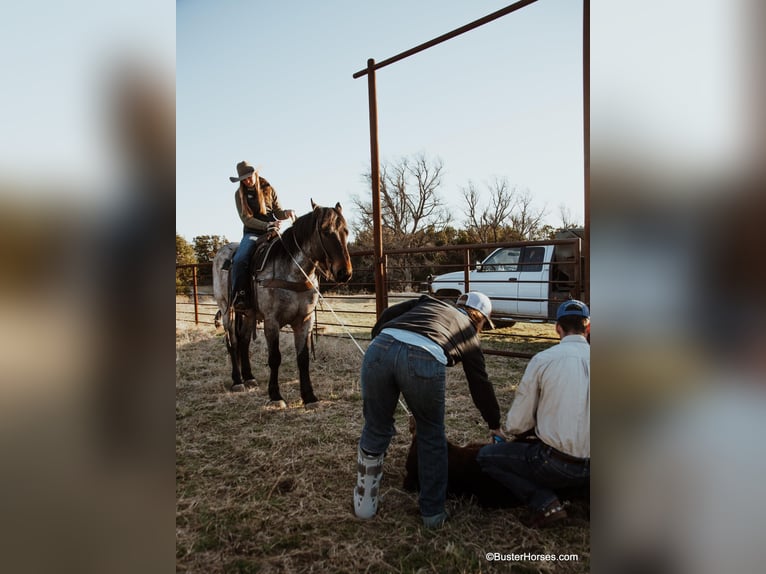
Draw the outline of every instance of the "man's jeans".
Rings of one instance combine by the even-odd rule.
[[[417,422],[418,469],[420,486],[419,504],[422,516],[434,516],[444,511],[448,471],[447,446],[444,422],[445,400],[445,366],[440,363],[427,351],[401,342],[386,334],[376,336],[365,353],[361,371],[361,383],[365,423],[360,441],[361,448],[369,453],[385,453],[395,432],[394,416],[400,391]]]
[[[510,441],[505,443],[487,445],[480,450],[476,458],[484,472],[502,484],[534,510],[541,510],[556,499],[558,495],[551,489],[583,486],[587,484],[590,475],[589,462],[567,462],[550,454],[550,447],[539,441],[532,443]]]
[[[231,296],[241,290],[246,290],[249,294],[252,288],[249,283],[250,273],[249,269],[250,261],[256,249],[256,241],[259,236],[253,233],[245,233],[238,247],[232,260],[231,273]]]

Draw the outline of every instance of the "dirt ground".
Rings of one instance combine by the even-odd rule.
[[[397,431],[385,461],[379,514],[371,521],[356,520],[352,508],[357,443],[363,422],[359,378],[362,353],[349,338],[319,337],[310,366],[315,391],[321,402],[317,409],[305,409],[301,404],[291,334],[282,333],[281,391],[289,406],[278,411],[268,406],[265,342],[261,332],[250,350],[258,387],[245,393],[228,393],[230,367],[221,334],[212,327],[176,323],[176,565],[180,572],[562,572],[588,572],[590,568],[590,532],[587,508],[575,504],[570,507],[570,519],[548,530],[531,530],[521,524],[525,509],[488,510],[466,499],[448,499],[447,507],[452,517],[440,531],[427,531],[422,527],[415,494],[403,490],[404,466],[410,438],[404,410],[397,410]],[[472,402],[461,367],[448,369],[446,419],[448,439],[457,444],[487,440],[487,427]],[[510,407],[514,389],[527,363],[523,360],[489,355],[486,362],[503,413]],[[524,339],[517,342],[518,349],[536,351],[553,344],[550,339]],[[524,553],[538,555],[577,555],[577,560],[515,559],[507,555]],[[551,325],[529,325],[529,335],[551,336]],[[517,324],[513,329],[523,333],[527,327]],[[358,341],[363,350],[369,342]]]

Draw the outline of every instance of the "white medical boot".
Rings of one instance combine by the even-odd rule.
[[[359,446],[358,451],[358,465],[357,482],[354,492],[354,508],[355,514],[358,518],[367,519],[374,517],[377,511],[379,487],[383,472],[383,463],[385,454],[374,456],[366,455]]]

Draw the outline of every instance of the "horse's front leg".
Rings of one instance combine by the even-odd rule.
[[[300,389],[302,399],[305,406],[313,405],[318,403],[318,399],[314,394],[309,372],[309,340],[313,323],[313,313],[307,320],[297,325],[293,325],[294,335],[294,341],[297,357],[297,362],[299,371]]]
[[[237,317],[233,321],[227,313],[223,318],[223,322],[225,331],[224,339],[231,363],[232,370],[231,373],[232,382],[231,391],[242,391],[245,389],[241,375],[240,362],[241,353],[239,351],[240,342],[238,328],[240,321]]]
[[[285,402],[280,393],[278,381],[279,368],[281,364],[281,354],[279,346],[279,335],[280,329],[278,323],[268,320],[264,321],[264,333],[267,344],[268,352],[268,365],[270,369],[270,374],[268,388],[269,397],[272,403],[280,403],[280,406],[284,406]]]
[[[256,383],[255,379],[252,373],[250,358],[250,347],[255,324],[254,312],[250,311],[245,314],[238,315],[237,321],[238,325],[238,343],[239,363],[241,378],[245,387],[254,387]]]

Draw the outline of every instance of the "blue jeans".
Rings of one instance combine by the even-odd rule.
[[[553,489],[584,486],[588,483],[590,474],[589,462],[567,462],[551,455],[551,448],[540,441],[530,443],[509,441],[511,442],[487,445],[480,450],[476,458],[484,472],[502,484],[534,510],[541,510],[558,498]]]
[[[256,248],[256,241],[259,236],[254,233],[245,233],[238,247],[232,260],[231,273],[231,286],[232,296],[238,291],[245,290],[249,293],[252,289],[250,285],[250,272],[249,268],[251,260]]]
[[[369,453],[381,454],[386,451],[395,432],[394,415],[401,392],[417,423],[418,468],[420,487],[419,505],[422,516],[434,516],[444,511],[448,473],[447,443],[444,424],[446,376],[444,366],[425,350],[401,342],[386,334],[380,334],[372,341],[365,354],[361,370],[361,384],[365,422],[360,441],[361,448]]]

